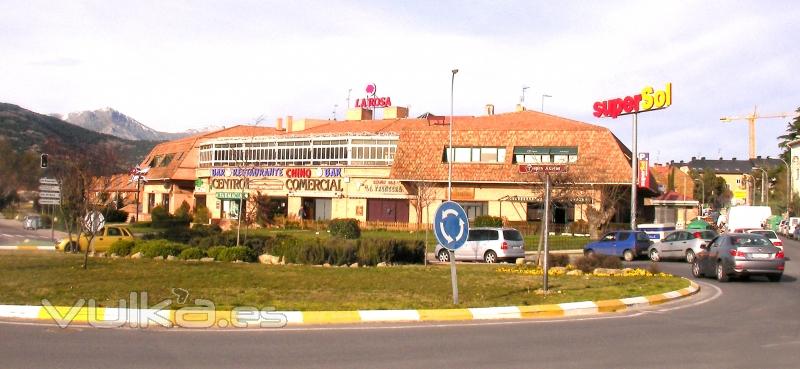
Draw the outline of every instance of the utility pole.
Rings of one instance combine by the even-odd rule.
[[[755,128],[756,119],[786,118],[798,116],[800,113],[784,113],[760,115],[757,112],[757,106],[755,106],[752,114],[745,116],[720,117],[721,122],[729,123],[735,120],[744,120],[748,121],[749,133],[749,159],[756,159]]]

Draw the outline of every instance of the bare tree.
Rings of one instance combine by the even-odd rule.
[[[411,201],[415,209],[417,218],[417,231],[422,227],[423,211],[435,200],[437,185],[433,182],[418,180],[410,183],[408,188],[414,197]]]

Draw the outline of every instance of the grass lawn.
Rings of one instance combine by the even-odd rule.
[[[449,266],[400,266],[384,268],[329,268],[306,266],[270,266],[241,263],[215,263],[93,258],[87,271],[81,270],[82,255],[39,252],[0,252],[0,304],[21,304],[40,305],[43,297],[58,305],[71,305],[79,298],[93,298],[102,306],[118,306],[117,300],[129,297],[130,292],[148,292],[151,303],[172,297],[171,288],[184,288],[190,292],[189,301],[200,298],[213,300],[218,309],[237,306],[274,307],[280,310],[340,310],[375,309],[453,308],[452,302]],[[688,281],[675,277],[578,277],[568,276],[550,277],[550,289],[562,292],[545,297],[536,294],[535,290],[541,288],[541,277],[496,272],[497,265],[463,264],[458,266],[460,307],[479,307],[552,303],[631,297],[661,293],[688,287]]]

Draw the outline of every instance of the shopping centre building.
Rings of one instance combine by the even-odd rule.
[[[486,116],[454,116],[452,129],[453,151],[448,153],[450,118],[428,114],[420,118],[408,118],[408,109],[398,107],[385,107],[382,119],[372,119],[372,110],[357,108],[348,112],[348,121],[279,118],[274,127],[240,126],[163,143],[155,147],[140,165],[150,168],[141,196],[141,210],[145,218],[153,207],[161,205],[173,212],[185,201],[192,207],[206,206],[213,221],[225,224],[239,217],[241,202],[249,212],[263,201],[268,201],[270,216],[301,217],[316,220],[353,218],[363,221],[408,223],[429,223],[437,206],[448,198],[448,171],[452,160],[452,200],[461,204],[471,218],[482,215],[500,216],[511,222],[535,220],[542,218],[543,175],[520,170],[530,164],[559,164],[567,167],[567,173],[554,174],[554,222],[565,223],[586,218],[587,206],[597,206],[602,197],[600,191],[608,185],[630,188],[631,153],[607,128],[552,115],[526,110],[495,115],[493,106],[487,106]],[[621,199],[617,222],[628,222],[629,198]]]

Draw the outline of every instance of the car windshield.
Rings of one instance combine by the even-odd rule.
[[[761,235],[771,239],[776,239],[778,238],[774,231],[766,230],[762,230],[764,231],[752,231],[749,233]]]
[[[520,232],[516,230],[503,230],[503,236],[505,240],[512,241],[523,241],[523,238]]]
[[[752,236],[745,236],[733,237],[731,240],[733,245],[739,247],[751,247],[772,246],[771,242],[767,239],[761,236],[754,235]]]
[[[697,232],[700,233],[700,238],[708,240],[712,239],[717,236],[717,233],[711,230],[704,230],[706,231]]]

